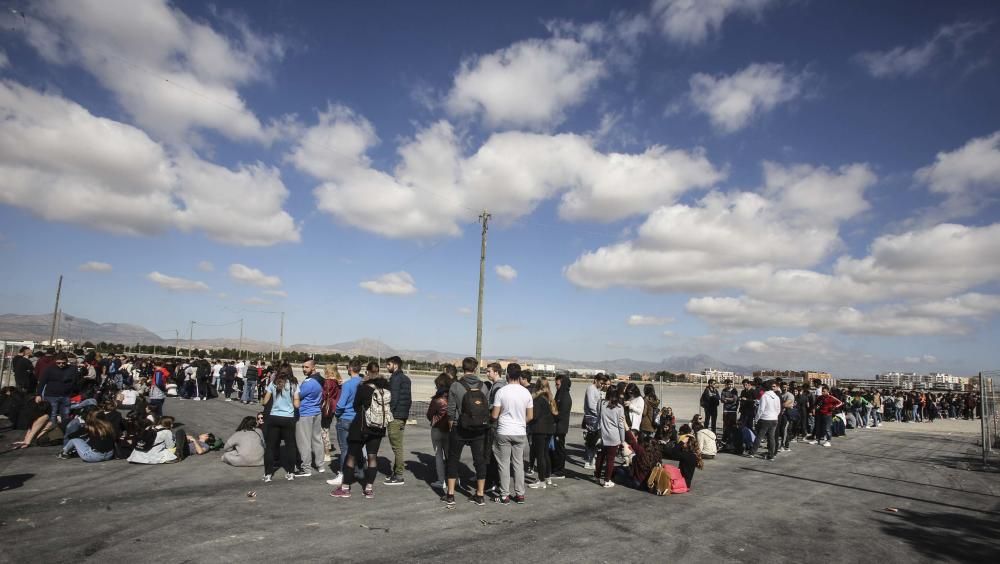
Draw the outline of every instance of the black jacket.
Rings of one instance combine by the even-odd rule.
[[[411,380],[402,370],[398,370],[391,375],[389,382],[389,390],[391,394],[390,402],[393,418],[404,422],[409,419],[409,413],[412,402],[411,387]]]
[[[559,414],[555,418],[555,434],[560,435],[566,435],[569,431],[570,420],[573,401],[570,393],[571,381],[569,378],[565,378],[556,393],[555,398]]]
[[[53,397],[63,397],[70,396],[77,387],[78,371],[75,366],[65,365],[61,368],[54,364],[47,368],[43,373],[38,383],[37,394]]]
[[[533,399],[533,404],[534,418],[529,424],[528,432],[531,434],[542,435],[553,435],[555,432],[555,420],[548,402],[543,395]]]

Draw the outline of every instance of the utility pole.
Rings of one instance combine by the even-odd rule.
[[[283,344],[284,322],[284,318],[285,312],[281,312],[280,332],[279,341],[279,353],[278,360],[281,361],[283,356]]]
[[[491,216],[485,208],[479,218],[482,225],[481,248],[481,255],[479,279],[478,300],[477,323],[476,356],[477,362],[481,362],[482,356],[482,340],[483,318],[484,285],[485,279],[486,246],[488,223]]]
[[[63,279],[63,275],[60,275],[58,285],[51,329],[50,336],[50,346],[54,348],[55,344],[56,325],[59,311],[59,304],[61,293],[61,287]]]
[[[195,321],[190,321],[189,337],[189,341],[188,358],[192,357],[193,335],[193,328],[195,324]]]
[[[243,347],[244,327],[244,320],[242,317],[240,320],[240,331],[239,348],[238,355],[241,360],[242,358]]]

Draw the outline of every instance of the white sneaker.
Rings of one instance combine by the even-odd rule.
[[[332,479],[326,481],[327,484],[333,486],[338,486],[342,484],[343,480],[343,475],[340,473],[336,473]]]
[[[263,482],[268,483],[272,481],[272,474],[265,474],[263,478]]]
[[[828,441],[826,441],[822,443],[823,448],[824,447],[831,447],[831,443]]]
[[[535,489],[546,489],[546,483],[541,481],[539,481],[527,485],[528,488]]]
[[[317,471],[315,472],[319,473],[323,473],[326,471],[325,467],[319,467],[314,469]]]
[[[615,484],[614,482],[609,480],[610,481],[605,481],[605,483],[603,485],[604,488],[612,488],[616,485]]]
[[[547,486],[555,487],[555,485],[550,477],[545,482]]]
[[[199,397],[195,397],[197,398],[192,398],[193,401],[199,401],[202,399]]]
[[[290,473],[286,474],[286,480],[289,481],[293,481],[294,479],[294,475]]]
[[[819,443],[815,440],[810,440],[806,442],[811,445],[816,445]]]

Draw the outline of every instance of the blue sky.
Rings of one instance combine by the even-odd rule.
[[[286,311],[286,343],[329,343],[374,336],[398,348],[470,352],[474,349],[480,209],[491,209],[484,353],[594,360],[626,357],[649,360],[704,352],[726,361],[782,368],[828,369],[842,376],[863,376],[889,369],[969,373],[998,366],[1000,230],[996,197],[1000,191],[999,8],[988,2],[798,2],[774,0],[603,2],[271,3],[8,1],[0,45],[0,258],[6,267],[0,298],[7,313],[48,312],[57,276],[65,273],[64,311],[96,320],[139,323],[168,337],[194,319],[207,324],[245,318],[249,337],[277,341],[277,311]],[[195,329],[200,336],[236,336],[234,326]]]

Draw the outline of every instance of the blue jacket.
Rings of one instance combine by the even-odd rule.
[[[342,419],[346,421],[353,421],[356,416],[354,405],[354,401],[358,388],[362,381],[362,377],[358,375],[349,379],[342,385],[340,398],[337,403],[335,414],[338,419]]]

